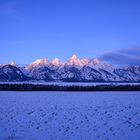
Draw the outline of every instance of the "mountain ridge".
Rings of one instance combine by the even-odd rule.
[[[69,60],[65,62],[61,62],[58,58],[53,59],[55,60],[49,61],[47,58],[43,59],[38,59],[30,64],[25,66],[18,66],[15,62],[9,63],[11,64],[0,65],[0,81],[29,81],[41,81],[39,80],[48,81],[56,81],[77,82],[113,82],[117,81],[124,82],[140,82],[140,66],[135,66],[121,67],[119,68],[113,65],[105,63],[97,59],[98,58],[90,59],[84,58],[80,59],[75,55],[73,55]]]

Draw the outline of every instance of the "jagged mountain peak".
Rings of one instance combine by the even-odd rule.
[[[74,60],[79,58],[77,56],[75,53],[73,56],[72,54],[72,57],[70,59]]]
[[[89,63],[89,59],[85,58],[81,59],[81,61],[83,65],[87,65]]]
[[[54,59],[54,61],[53,59],[51,63],[56,66],[58,66],[62,64],[60,60],[57,58]]]
[[[109,64],[105,63],[101,61],[97,58],[92,58],[94,59],[90,59],[89,63],[86,65],[92,68],[99,69],[106,69],[104,70],[108,69],[110,71],[111,70],[112,71],[115,67]]]
[[[77,57],[78,56],[74,54],[74,56],[73,54],[71,58],[70,56],[70,59],[64,63],[63,63],[57,58],[53,59],[50,63],[47,58],[43,59],[38,59],[29,65],[28,68],[30,69],[34,67],[48,66],[51,67],[51,65],[58,66],[62,66],[62,64],[64,65],[68,65],[72,66],[70,65],[80,68],[86,65],[89,65],[93,67],[96,65],[103,65],[103,63],[99,60],[97,58],[93,59],[89,59],[85,58],[80,59]]]
[[[49,63],[49,62],[47,58],[43,59],[38,59],[31,64],[31,65],[35,66],[40,65],[45,65]]]
[[[64,64],[69,65],[74,65],[75,66],[82,67],[86,64],[87,64],[88,59],[87,61],[87,59],[80,59],[76,56],[78,55],[73,54],[75,55],[71,55],[73,56]]]
[[[15,66],[17,65],[15,61],[11,61],[10,65]]]
[[[121,68],[118,68],[112,65],[103,62],[96,58],[92,59],[88,59],[86,58],[80,59],[75,55],[73,55],[67,62],[63,63],[62,64],[58,58],[56,58],[50,62],[46,58],[44,59],[38,59],[31,64],[24,67],[18,66],[13,62],[10,64],[4,65],[0,65],[0,81],[11,81],[16,80],[14,81],[31,80],[36,80],[53,81],[57,80],[64,81],[115,81],[135,81],[139,82],[140,80],[140,67],[138,66],[130,66],[126,68],[125,67]]]
[[[28,70],[32,70],[35,66],[35,68],[39,67],[46,66],[50,63],[49,62],[47,58],[43,59],[38,59],[30,64],[26,67]]]
[[[80,59],[76,56],[78,55],[73,54],[75,55],[71,55],[73,56],[68,60],[68,62],[73,63],[78,62],[76,61],[80,61]]]
[[[94,58],[93,61],[93,62],[96,66],[96,64],[101,64],[102,63],[98,58]]]
[[[89,64],[89,65],[96,66],[100,66],[105,65],[105,63],[101,61],[97,58],[92,58],[94,59],[90,59]]]

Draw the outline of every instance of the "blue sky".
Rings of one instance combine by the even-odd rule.
[[[47,58],[51,60],[55,57],[59,58],[63,61],[67,60],[72,54],[77,54],[80,58],[84,57],[91,58],[98,57],[104,60],[111,61],[115,63],[112,59],[110,53],[116,55],[116,57],[122,57],[118,54],[124,50],[126,51],[132,49],[139,48],[140,44],[140,0],[21,0],[0,0],[0,63],[7,63],[13,60],[20,64],[26,64],[31,62],[39,58]],[[130,57],[123,63],[129,63],[131,55],[135,56],[135,50],[132,55],[130,52],[127,56]],[[139,60],[138,55],[136,61]]]

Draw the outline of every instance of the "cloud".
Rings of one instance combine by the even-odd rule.
[[[120,65],[140,65],[140,47],[134,47],[132,48],[124,49],[114,52],[112,52],[106,53],[100,56],[99,59],[104,60],[102,61],[106,61],[113,64]]]

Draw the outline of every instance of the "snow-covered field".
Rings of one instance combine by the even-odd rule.
[[[140,140],[140,92],[0,92],[0,140]]]

